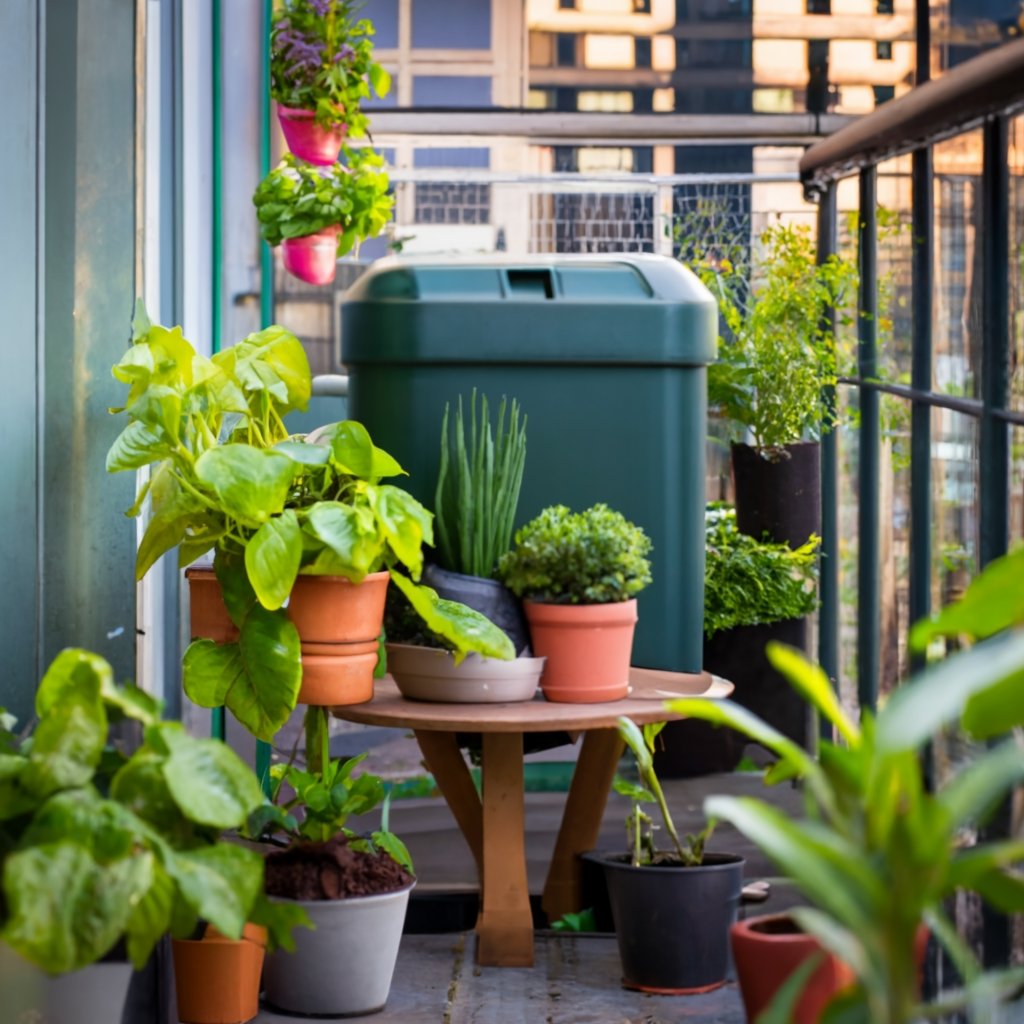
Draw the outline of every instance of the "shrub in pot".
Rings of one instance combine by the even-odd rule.
[[[391,77],[373,58],[372,22],[357,17],[359,5],[348,0],[284,0],[277,7],[270,38],[270,85],[272,98],[277,102],[279,120],[290,150],[300,159],[315,164],[333,164],[345,138],[360,139],[367,133],[367,119],[360,109],[362,101],[374,94],[382,98],[390,91]]]
[[[388,177],[382,170],[383,159],[370,148],[351,149],[343,147],[344,163],[336,162],[325,168],[311,167],[289,154],[260,182],[253,196],[262,237],[273,247],[281,245],[285,269],[302,280],[315,285],[329,284],[334,279],[337,259],[354,249],[359,241],[377,236],[390,218],[394,200],[388,193]]]
[[[640,784],[616,778],[615,789],[634,801],[627,823],[631,849],[627,854],[589,853],[586,858],[604,868],[626,987],[663,994],[677,994],[710,990],[724,984],[729,969],[728,928],[736,921],[742,891],[743,859],[736,855],[708,853],[704,849],[713,827],[682,840],[677,833],[655,770],[652,751],[662,724],[640,727],[625,717],[619,719],[619,733],[634,755]],[[655,850],[653,821],[642,805],[656,803],[672,847],[668,852]]]
[[[621,699],[627,694],[632,641],[637,617],[635,595],[650,582],[649,539],[642,529],[601,503],[577,514],[562,506],[548,507],[516,533],[514,548],[500,559],[499,576],[511,591],[523,599],[535,654],[548,658],[540,684],[549,701],[592,702]]]
[[[962,601],[915,628],[910,641],[921,649],[939,634],[980,637],[978,644],[922,671],[890,696],[876,715],[864,708],[859,724],[842,708],[825,674],[795,651],[776,644],[768,649],[772,663],[834,730],[835,741],[822,740],[819,761],[734,702],[682,699],[669,702],[673,711],[738,729],[777,754],[780,760],[767,776],[769,782],[800,778],[807,796],[807,819],[795,821],[759,799],[712,796],[705,802],[706,814],[729,821],[762,848],[813,904],[790,912],[797,924],[848,965],[856,977],[855,987],[832,1001],[822,1020],[902,1024],[935,1015],[935,1009],[919,1006],[918,977],[923,924],[943,948],[966,983],[964,992],[943,994],[940,1001],[950,1009],[988,1007],[1020,984],[1020,972],[985,974],[948,915],[947,902],[959,890],[973,891],[998,910],[1015,914],[1024,909],[1024,890],[1014,866],[1024,857],[1024,844],[1017,838],[970,842],[1008,791],[1024,778],[1024,758],[1014,737],[992,744],[951,778],[927,782],[921,751],[938,730],[957,725],[976,739],[994,740],[1024,722],[1019,683],[1024,676],[1024,639],[1019,582],[1024,566],[1024,550],[992,563],[971,586]],[[774,968],[780,982],[786,973]]]

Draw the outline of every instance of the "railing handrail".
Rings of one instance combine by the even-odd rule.
[[[856,171],[971,129],[990,117],[1024,107],[1024,42],[1023,38],[1005,44],[973,59],[889,102],[810,147],[800,161],[799,168],[805,191],[810,196],[819,194],[832,182]]]

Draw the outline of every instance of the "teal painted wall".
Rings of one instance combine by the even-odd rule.
[[[25,718],[40,674],[56,652],[68,645],[88,646],[110,659],[120,679],[133,677],[135,652],[134,523],[122,515],[133,499],[134,476],[107,477],[104,455],[119,426],[105,410],[122,399],[109,368],[128,344],[128,324],[136,288],[135,145],[135,0],[5,0],[0,6],[0,88],[6,104],[0,113],[6,150],[0,173],[6,231],[0,233],[0,306],[4,311],[5,337],[0,345],[0,467],[5,486],[0,487],[0,562],[4,570],[0,587],[0,640],[4,656],[0,679],[0,702]]]

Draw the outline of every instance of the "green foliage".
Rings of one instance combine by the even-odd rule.
[[[520,408],[515,398],[509,405],[509,421],[506,428],[506,401],[503,396],[498,409],[496,426],[493,431],[486,395],[480,395],[479,419],[477,411],[477,397],[475,389],[470,399],[468,437],[463,415],[462,396],[458,400],[453,433],[449,436],[449,406],[446,402],[441,434],[440,460],[435,503],[439,553],[442,567],[452,571],[488,578],[493,576],[500,558],[510,547],[526,455],[526,416],[520,421]]]
[[[54,974],[76,970],[103,957],[120,938],[126,939],[129,956],[139,968],[163,934],[187,935],[200,917],[235,938],[252,915],[262,894],[263,863],[257,852],[220,840],[222,831],[239,827],[265,802],[257,779],[225,744],[189,737],[179,724],[160,721],[157,706],[139,690],[114,686],[110,666],[98,655],[70,648],[57,655],[36,692],[36,729],[26,738],[14,736],[9,719],[3,725],[0,759],[0,866],[2,870],[0,937],[29,961]],[[128,717],[144,728],[144,742],[130,757],[108,747],[110,726]]]
[[[571,604],[596,604],[626,601],[651,582],[650,564],[646,556],[651,551],[651,542],[643,530],[603,504],[598,504],[577,514],[562,505],[549,507],[515,533],[515,547],[500,559],[498,576],[514,594],[539,602]]]
[[[1002,740],[942,785],[929,790],[922,773],[921,750],[937,730],[956,723],[976,737],[993,737],[1024,723],[1024,631],[1010,627],[924,671],[892,695],[876,716],[865,710],[859,725],[844,712],[825,674],[792,649],[773,644],[767,650],[772,663],[835,730],[836,742],[822,741],[818,761],[732,701],[672,700],[672,711],[739,729],[781,757],[768,781],[802,778],[807,801],[807,817],[797,821],[756,798],[711,797],[705,804],[706,813],[731,822],[759,846],[803,892],[813,906],[793,912],[797,922],[853,968],[860,982],[842,1008],[850,1020],[903,1024],[932,1014],[916,1005],[915,933],[923,921],[947,952],[967,984],[966,1005],[977,993],[1001,990],[1002,978],[981,975],[980,967],[946,915],[945,903],[958,889],[972,890],[1001,912],[1024,911],[1024,885],[1015,867],[1024,857],[1024,840],[1008,839],[970,845],[970,838],[1012,787],[1024,780],[1024,759],[1016,739]],[[933,632],[947,630],[986,633],[1023,623],[1016,587],[1004,583],[1019,578],[1020,554],[1014,571],[1008,561],[996,562],[978,578],[961,605],[948,609],[917,634],[923,644]]]
[[[633,866],[679,862],[684,866],[698,866],[703,863],[704,849],[714,829],[713,821],[696,836],[688,835],[684,843],[678,835],[654,767],[653,759],[654,743],[666,723],[647,724],[641,728],[624,716],[618,718],[618,733],[633,754],[642,785],[638,786],[620,778],[615,779],[613,785],[617,792],[633,800],[633,808],[626,822],[630,843]],[[644,802],[656,802],[666,830],[673,844],[673,851],[668,854],[659,853],[655,848],[653,820],[641,808]]]
[[[178,546],[181,565],[215,550],[215,571],[240,640],[226,645],[198,639],[186,650],[182,680],[189,698],[204,707],[226,706],[256,737],[269,742],[295,706],[301,680],[300,638],[283,608],[299,573],[343,576],[355,582],[383,568],[418,579],[423,566],[423,544],[433,544],[433,516],[405,490],[381,480],[404,472],[395,459],[375,445],[362,424],[348,420],[320,428],[316,442],[289,436],[282,419],[289,411],[305,409],[311,392],[310,368],[299,340],[281,327],[271,327],[208,359],[198,355],[179,330],[152,325],[140,305],[133,326],[134,343],[113,372],[130,390],[123,411],[130,421],[107,454],[110,472],[151,466],[150,478],[128,514],[136,516],[148,505],[151,515],[139,549],[136,570],[139,579],[166,552]],[[495,657],[513,657],[510,640],[481,614],[441,601],[430,588],[415,587],[417,610],[435,623],[459,656],[477,650]]]
[[[345,164],[338,162],[325,168],[311,166],[290,154],[260,182],[253,196],[262,237],[273,247],[288,239],[303,237],[336,225],[340,226],[337,255],[342,256],[351,251],[359,241],[378,236],[388,221],[395,200],[388,193],[389,184],[382,158],[370,148],[352,150],[344,146]]]
[[[704,605],[704,632],[709,638],[720,631],[744,625],[765,624],[805,617],[817,607],[816,585],[818,576],[816,551],[820,541],[816,536],[795,550],[786,545],[760,541],[737,530],[735,509],[719,502],[708,505],[705,518],[706,542]]]
[[[597,925],[594,910],[590,908],[586,908],[577,913],[568,912],[551,924],[551,930],[578,933],[597,932]]]
[[[367,119],[360,109],[362,100],[370,98],[371,91],[382,98],[390,91],[391,76],[373,60],[373,27],[369,19],[355,19],[360,5],[346,0],[282,0],[276,13],[270,39],[271,55],[270,63],[271,97],[283,106],[316,111],[316,121],[323,125],[346,124],[348,138],[360,138],[366,134]]]
[[[842,309],[844,295],[857,281],[853,264],[835,255],[818,264],[809,228],[778,223],[762,231],[753,263],[747,268],[712,250],[706,250],[693,267],[718,300],[726,332],[720,339],[719,360],[709,368],[709,399],[735,423],[750,430],[756,447],[772,448],[808,439],[816,439],[832,426],[830,413],[823,401],[822,388],[836,380],[836,339],[824,316],[831,307]]]

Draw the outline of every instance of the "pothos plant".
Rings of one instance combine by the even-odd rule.
[[[225,706],[256,736],[269,742],[294,708],[302,676],[299,636],[283,608],[298,574],[337,575],[358,583],[369,573],[385,569],[432,631],[444,638],[459,658],[471,650],[501,659],[515,656],[509,639],[483,616],[418,584],[423,562],[423,545],[433,543],[432,515],[407,492],[381,480],[405,472],[391,456],[374,445],[363,425],[349,420],[320,430],[319,444],[288,436],[283,415],[306,406],[311,388],[309,366],[299,340],[281,327],[270,327],[209,358],[198,355],[179,330],[151,325],[141,310],[135,315],[133,344],[113,373],[131,386],[125,408],[129,422],[107,453],[110,471],[150,467],[150,476],[128,514],[137,516],[148,501],[151,518],[141,541],[136,567],[139,579],[163,553],[177,546],[183,566],[214,549],[214,566],[229,614],[241,633],[237,643],[196,640],[184,654],[183,683],[189,698],[206,707]]]
[[[349,0],[281,0],[270,36],[271,97],[283,106],[314,111],[317,122],[325,127],[337,124],[346,124],[348,137],[359,138],[366,134],[367,118],[360,110],[362,101],[371,97],[371,92],[382,98],[390,91],[391,77],[373,58],[373,26],[369,20],[355,17],[360,5]]]
[[[306,921],[303,912],[271,905],[263,895],[263,860],[256,852],[220,838],[223,831],[241,828],[265,801],[255,776],[226,744],[189,737],[180,724],[161,721],[154,699],[132,686],[115,686],[110,665],[98,655],[71,648],[59,653],[42,680],[36,695],[34,728],[16,735],[8,715],[0,725],[0,866],[2,870],[0,938],[33,964],[53,974],[77,970],[103,957],[122,937],[134,966],[142,967],[161,935],[189,936],[200,917],[235,939],[248,920],[270,926],[271,941],[291,947],[291,926]],[[143,743],[129,758],[112,740],[111,726],[128,719],[143,728]]]
[[[388,193],[389,181],[383,170],[383,159],[370,148],[342,148],[346,163],[337,162],[325,168],[310,166],[289,153],[259,184],[253,196],[262,237],[273,247],[284,241],[310,235],[333,226],[339,227],[337,256],[342,256],[351,251],[360,240],[374,237],[380,233],[390,217],[395,200]]]

